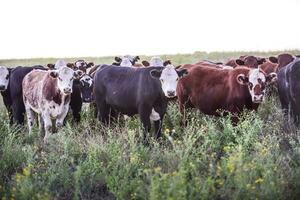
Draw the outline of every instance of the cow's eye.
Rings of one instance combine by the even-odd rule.
[[[161,83],[163,83],[165,81],[162,79],[160,79]]]
[[[57,78],[61,81],[63,80],[59,77]]]
[[[253,85],[250,81],[249,86],[251,90],[253,86]]]
[[[180,80],[179,79],[179,78],[180,77],[176,78],[176,81]]]
[[[6,79],[9,79],[9,75],[8,76],[7,74]]]

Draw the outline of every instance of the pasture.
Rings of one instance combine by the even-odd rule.
[[[49,144],[45,145],[35,125],[33,135],[28,135],[27,126],[21,127],[9,126],[8,118],[1,98],[0,127],[0,193],[1,199],[154,199],[300,199],[300,138],[299,131],[282,114],[277,93],[270,93],[263,104],[259,107],[258,112],[244,111],[237,126],[233,126],[229,116],[216,118],[202,114],[195,110],[189,110],[187,127],[180,127],[180,114],[176,102],[170,102],[163,126],[163,137],[158,140],[151,138],[149,147],[144,145],[140,142],[141,129],[138,117],[128,118],[118,124],[114,124],[109,128],[103,126],[93,117],[93,113],[87,105],[82,117],[82,122],[78,125],[72,122],[69,115],[66,125],[57,133],[50,137]],[[176,65],[195,62],[204,59],[215,61],[222,61],[229,58],[247,54],[263,56],[277,55],[282,52],[232,52],[214,53],[196,52],[192,54],[162,55],[163,59],[169,59]],[[11,67],[20,65],[25,66],[40,64],[54,63],[58,58],[36,59],[0,60],[0,65]],[[98,64],[109,63],[113,62],[113,57],[83,58]],[[78,58],[67,58],[66,61],[74,61]],[[286,51],[298,55],[300,51]],[[145,56],[140,56],[142,60],[150,58]]]

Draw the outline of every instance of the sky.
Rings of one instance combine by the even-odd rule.
[[[139,55],[151,55],[185,53],[192,53],[196,51],[257,51],[296,49],[300,49],[300,0],[79,0],[1,0],[0,5],[0,59],[13,58],[56,57],[76,57],[122,55],[126,54]]]

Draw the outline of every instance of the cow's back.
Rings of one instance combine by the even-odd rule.
[[[150,71],[153,69],[159,69],[158,67],[140,68],[130,68],[111,66],[106,66],[101,69],[97,70],[94,80],[95,80],[95,92],[98,99],[101,98],[100,101],[104,101],[113,107],[118,109],[124,113],[131,112],[131,110],[135,113],[140,103],[147,101],[151,104],[161,95],[163,95],[160,85],[159,80],[156,79],[150,76]]]
[[[236,76],[241,73],[246,74],[250,70],[246,68],[226,69],[216,69],[209,67],[200,67],[198,66],[194,67],[188,66],[189,75],[179,80],[177,88],[178,97],[181,102],[188,102],[188,107],[195,107],[199,109],[206,114],[218,114],[215,112],[219,109],[223,109],[235,112],[246,104],[245,94],[248,100],[250,94],[246,94],[247,87],[238,84],[236,80]]]

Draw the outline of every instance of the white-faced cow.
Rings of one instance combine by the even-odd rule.
[[[58,65],[57,70],[51,70],[47,71],[39,70],[34,70],[29,73],[25,77],[23,81],[23,98],[25,106],[28,121],[29,131],[31,133],[32,128],[34,120],[34,112],[38,114],[40,130],[41,132],[45,131],[44,143],[47,142],[53,125],[52,120],[56,121],[55,124],[57,128],[61,127],[67,114],[69,109],[70,97],[72,92],[73,78],[77,75],[74,70],[67,67],[63,61],[57,62]]]
[[[167,99],[172,98],[176,96],[176,88],[179,78],[187,74],[187,70],[184,69],[180,70],[176,70],[172,65],[168,65],[165,67],[131,68],[126,68],[110,66],[106,65],[97,70],[94,79],[94,93],[98,111],[98,119],[105,124],[107,124],[120,114],[131,116],[138,114],[145,130],[144,135],[144,142],[146,138],[146,132],[149,132],[151,127],[151,121],[154,121],[155,131],[157,138],[161,136],[161,127],[164,115],[165,115],[167,106]]]
[[[2,66],[0,66],[0,91],[3,98],[4,105],[5,105],[8,112],[9,117],[10,121],[10,124],[14,123],[13,122],[11,106],[12,102],[11,101],[10,93],[8,89],[9,85],[9,78],[11,70],[12,69]]]

